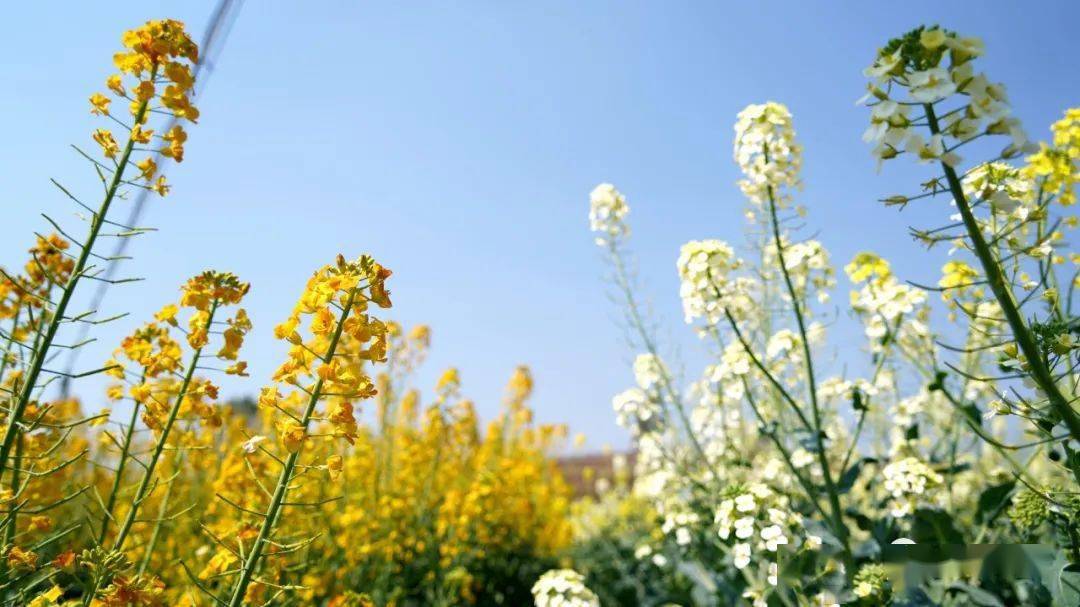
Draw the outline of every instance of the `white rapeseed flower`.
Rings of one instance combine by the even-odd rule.
[[[625,198],[611,183],[602,183],[594,188],[590,194],[590,209],[589,213],[590,229],[597,234],[596,243],[601,246],[605,246],[610,242],[614,242],[629,235],[630,231],[625,219],[630,211]]]
[[[598,597],[584,585],[584,576],[571,569],[558,569],[548,571],[541,576],[533,586],[531,590],[534,600],[535,607],[599,607],[600,603]]]

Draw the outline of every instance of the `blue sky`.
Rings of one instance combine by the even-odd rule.
[[[124,334],[172,298],[183,279],[209,267],[233,271],[254,284],[247,304],[257,328],[246,348],[253,375],[244,384],[226,383],[226,394],[255,393],[282,356],[269,330],[287,314],[310,272],[336,255],[370,252],[393,269],[394,318],[433,325],[434,348],[421,382],[428,387],[441,367],[459,366],[467,392],[489,416],[497,410],[505,381],[517,363],[533,367],[539,420],[568,422],[595,446],[627,442],[612,420],[609,397],[633,381],[616,310],[605,295],[604,266],[587,230],[587,194],[597,182],[612,181],[628,196],[645,293],[693,377],[700,362],[699,345],[681,320],[674,263],[681,242],[701,238],[741,239],[743,204],[730,151],[734,116],[745,104],[775,99],[790,106],[806,154],[803,203],[838,265],[867,247],[889,256],[902,277],[931,283],[941,263],[940,251],[926,253],[908,239],[908,224],[935,225],[948,210],[927,205],[899,214],[874,200],[912,187],[924,172],[895,161],[878,174],[861,138],[867,111],[852,104],[865,90],[861,72],[884,41],[920,23],[937,23],[986,40],[982,70],[1008,84],[1013,105],[1033,136],[1041,137],[1065,106],[1080,104],[1075,32],[1078,2],[560,2],[382,3],[249,1],[241,12],[200,105],[204,118],[191,131],[185,163],[168,171],[175,193],[152,204],[145,221],[162,229],[136,244],[124,272],[149,279],[112,290],[105,307],[133,315],[95,334],[101,340],[82,357],[87,366],[102,360]],[[102,87],[123,30],[151,18],[180,17],[200,36],[212,2],[20,3],[0,25],[8,59],[0,67],[8,93],[0,98],[7,143],[0,150],[4,224],[0,263],[15,266],[43,223],[39,211],[73,223],[72,209],[49,183],[50,176],[91,197],[97,190],[91,170],[67,145],[90,145],[87,95]],[[862,342],[853,331],[840,329],[833,340],[842,360],[855,356]],[[91,407],[100,394],[100,383],[86,381],[80,391]]]

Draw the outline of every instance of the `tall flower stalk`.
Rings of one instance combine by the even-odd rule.
[[[366,255],[350,263],[340,256],[335,265],[324,267],[313,276],[289,319],[274,330],[278,336],[292,344],[289,358],[274,375],[279,385],[292,386],[306,397],[299,411],[291,411],[289,401],[283,401],[276,386],[265,390],[262,403],[280,414],[278,423],[279,437],[286,454],[279,458],[259,444],[257,450],[277,463],[280,469],[264,510],[258,514],[258,530],[251,544],[242,555],[242,561],[229,595],[228,606],[238,607],[247,600],[252,583],[266,584],[255,579],[270,546],[276,547],[274,554],[280,556],[294,551],[306,542],[285,545],[274,538],[286,506],[303,507],[303,504],[288,504],[287,496],[299,476],[311,468],[311,464],[300,462],[319,403],[329,399],[330,407],[325,418],[336,434],[348,440],[356,434],[352,401],[374,397],[376,391],[373,382],[361,369],[364,362],[383,361],[386,356],[386,325],[368,314],[369,306],[390,307],[390,301],[384,283],[391,273]],[[299,332],[302,317],[309,317],[311,339],[305,340]]]
[[[77,287],[84,278],[94,279],[103,270],[91,261],[94,247],[106,225],[119,226],[123,231],[117,235],[125,238],[139,232],[135,228],[118,225],[107,218],[113,204],[127,186],[152,189],[163,196],[169,188],[163,177],[156,174],[156,167],[151,157],[135,162],[132,157],[156,137],[146,126],[152,113],[166,112],[194,121],[199,115],[187,98],[194,83],[187,63],[197,60],[197,48],[185,32],[182,23],[174,21],[153,21],[140,28],[124,33],[123,42],[127,50],[116,55],[113,60],[120,72],[106,81],[115,98],[97,92],[90,97],[91,111],[122,126],[127,136],[122,148],[108,129],[97,129],[93,134],[94,141],[100,146],[105,163],[83,153],[93,164],[105,187],[104,197],[96,209],[87,206],[61,187],[66,194],[91,214],[88,232],[82,241],[71,240],[80,250],[55,302],[47,299],[41,311],[45,317],[39,337],[31,347],[30,360],[17,390],[13,390],[7,409],[7,421],[0,444],[0,474],[11,471],[10,458],[26,410],[41,387],[39,380],[43,372],[51,372],[45,367],[61,325],[74,322],[88,322],[94,311],[73,316],[69,315],[68,308]],[[178,124],[173,130],[159,137],[172,157],[182,158],[185,133]],[[131,124],[112,114],[109,107],[116,97],[130,102]],[[140,172],[141,183],[125,178],[125,174],[133,163]],[[133,78],[135,83],[130,92],[125,87],[124,76]]]
[[[113,550],[121,550],[133,525],[137,519],[141,505],[148,497],[156,481],[155,472],[161,457],[170,441],[170,435],[184,407],[211,420],[215,420],[217,414],[212,405],[203,401],[206,397],[215,398],[218,389],[207,381],[199,381],[195,377],[214,326],[215,315],[225,306],[238,304],[249,289],[249,285],[239,281],[235,275],[210,271],[190,279],[183,289],[180,306],[192,308],[187,341],[192,348],[190,361],[182,372],[182,379],[168,406],[169,396],[163,402],[156,398],[153,389],[143,384],[139,388],[146,390],[147,410],[143,420],[157,433],[149,461],[145,463],[141,479],[131,500],[131,505],[113,541]],[[244,373],[247,364],[235,362],[245,334],[252,328],[244,310],[240,309],[223,332],[224,342],[214,357],[227,362],[226,373],[239,375]],[[158,315],[167,322],[175,322],[173,305]],[[102,535],[104,539],[107,525],[103,523]]]
[[[1009,334],[995,334],[1000,363],[1038,389],[1032,397],[1016,393],[1016,405],[1005,405],[1003,410],[1023,409],[1041,431],[1053,436],[1051,429],[1060,423],[1073,442],[1080,441],[1080,414],[1076,411],[1075,364],[1071,360],[1073,318],[1055,269],[1065,260],[1057,248],[1063,244],[1063,232],[1076,224],[1075,219],[1054,218],[1055,205],[1069,206],[1076,197],[1073,188],[1078,170],[1068,134],[1042,149],[1029,142],[1018,120],[1012,116],[1004,86],[975,71],[975,61],[983,52],[982,42],[936,26],[917,28],[883,47],[866,74],[873,79],[867,98],[872,108],[871,126],[864,138],[875,144],[874,154],[885,161],[905,153],[937,166],[942,173],[925,184],[923,194],[891,197],[886,202],[901,205],[942,193],[950,194],[957,212],[948,226],[914,233],[927,244],[948,241],[975,257],[979,270],[960,260],[946,263],[940,287],[944,299],[977,323],[976,307],[986,299],[981,287],[987,286],[1002,324]],[[957,171],[963,160],[959,152],[980,139],[1006,135],[1009,142],[995,157],[964,172]],[[1041,300],[1049,312],[1041,317],[1024,306]],[[1027,166],[1015,167],[1007,161],[1032,152]],[[1080,468],[1071,456],[1069,465],[1080,480]]]
[[[165,451],[170,448],[183,449],[174,435],[174,425],[184,416],[200,419],[208,425],[220,425],[220,415],[213,402],[219,390],[209,381],[195,376],[200,369],[207,369],[204,360],[212,356],[227,365],[223,370],[226,374],[245,375],[246,363],[236,360],[245,336],[252,326],[243,308],[225,322],[214,320],[224,307],[239,304],[250,287],[231,274],[209,271],[192,278],[183,286],[179,305],[169,304],[158,313],[154,322],[142,327],[124,341],[118,353],[141,369],[129,391],[134,404],[131,421],[125,430],[111,491],[105,505],[98,537],[98,545],[108,545],[112,554],[123,551],[130,533],[140,516],[142,507],[162,481],[157,471]],[[115,517],[114,509],[124,477],[125,464],[136,458],[131,438],[141,409],[143,422],[154,434],[147,461],[139,461],[141,473],[133,494],[128,496],[126,513],[117,522],[117,530],[110,539],[110,525]],[[181,362],[182,348],[170,335],[170,327],[180,329],[177,317],[183,311],[190,311],[185,340],[192,351],[187,365]],[[128,371],[115,358],[110,365],[110,373],[122,380]],[[221,335],[219,349],[213,354],[205,353],[215,335]],[[84,604],[88,605],[98,592],[96,587],[84,594]],[[122,384],[109,389],[117,393],[124,389]]]

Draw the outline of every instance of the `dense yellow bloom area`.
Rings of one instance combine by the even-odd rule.
[[[1064,117],[1052,125],[1053,145],[1042,143],[1038,152],[1026,158],[1029,164],[1025,169],[1025,175],[1031,178],[1041,178],[1045,180],[1043,186],[1048,194],[1059,193],[1059,203],[1065,206],[1073,205],[1076,201],[1075,185],[1080,182],[1080,108],[1071,108],[1065,111]]]
[[[362,605],[369,595],[378,605],[487,603],[510,587],[524,589],[570,543],[570,491],[548,454],[566,437],[563,426],[534,425],[528,404],[533,381],[525,366],[513,372],[501,414],[483,426],[472,402],[462,397],[460,374],[452,368],[441,375],[432,400],[425,406],[411,382],[430,345],[430,330],[422,325],[409,331],[369,315],[367,306],[390,305],[384,281],[390,272],[366,256],[353,263],[341,259],[313,275],[293,313],[275,332],[291,345],[286,361],[252,408],[224,406],[200,359],[234,362],[253,325],[243,308],[226,317],[222,310],[240,303],[250,286],[229,273],[205,272],[184,283],[179,298],[123,339],[105,368],[115,382],[106,392],[127,423],[112,422],[109,408],[87,418],[77,400],[34,403],[27,410],[44,428],[20,441],[19,458],[36,460],[48,472],[26,484],[19,495],[0,489],[2,503],[19,502],[25,513],[16,518],[2,561],[10,575],[49,575],[50,583],[30,586],[22,596],[34,606],[77,604],[101,605],[210,605],[199,585],[219,596],[228,591],[259,533],[269,494],[286,458],[296,454],[297,463],[269,550],[243,595],[247,603]],[[65,273],[64,240],[41,237],[33,250],[47,272]],[[25,276],[18,284],[4,282],[5,320],[30,303],[15,296],[36,282]],[[4,374],[5,386],[19,381],[18,368]],[[336,354],[322,359],[314,353],[325,352],[337,336]],[[303,415],[313,393],[323,396]],[[327,309],[338,313],[328,321],[321,319]],[[355,406],[373,398],[367,411]]]
[[[428,402],[410,384],[430,344],[430,330],[422,325],[407,332],[379,314],[391,306],[387,268],[366,255],[350,260],[342,256],[311,274],[288,317],[271,331],[285,349],[283,360],[251,402],[222,403],[215,375],[248,376],[241,352],[255,325],[241,305],[250,285],[231,273],[209,270],[184,281],[177,296],[132,330],[96,369],[63,371],[58,356],[83,344],[67,342],[66,326],[79,322],[97,325],[124,318],[68,309],[81,277],[113,282],[105,268],[116,259],[92,251],[98,237],[128,238],[149,230],[105,219],[112,204],[126,201],[133,187],[163,195],[170,189],[160,171],[166,160],[183,161],[187,136],[184,125],[200,118],[192,102],[199,52],[181,22],[161,19],[126,32],[103,91],[89,95],[89,111],[105,124],[91,134],[101,154],[81,152],[107,187],[97,211],[58,183],[59,188],[89,214],[87,237],[77,241],[51,219],[57,234],[38,236],[23,267],[0,271],[0,589],[0,605],[127,607],[227,605],[521,605],[529,600],[528,589],[570,541],[570,491],[549,454],[566,437],[564,428],[534,424],[527,404],[533,381],[525,367],[515,370],[502,411],[484,426],[471,402],[462,396],[459,372],[444,372]],[[103,397],[88,403],[54,396],[54,382],[97,374],[109,379]]]
[[[569,542],[569,490],[546,453],[565,433],[561,427],[534,426],[525,402],[532,390],[528,371],[521,367],[512,378],[503,414],[482,429],[472,402],[461,397],[458,373],[451,369],[440,378],[435,400],[421,411],[418,392],[404,388],[411,373],[426,352],[429,333],[425,326],[404,334],[398,324],[388,323],[388,371],[374,378],[379,391],[370,424],[360,424],[346,413],[351,430],[344,433],[334,405],[312,434],[322,439],[309,445],[305,460],[312,477],[289,496],[292,502],[320,505],[288,527],[290,535],[309,535],[299,593],[303,604],[345,604],[347,591],[361,589],[381,604],[415,604],[409,601],[445,601],[448,605],[489,600],[510,573],[493,573],[510,562],[549,559]],[[256,437],[225,453],[212,491],[228,501],[249,509],[259,490],[251,470],[260,477],[272,469],[272,462],[252,455],[270,440]],[[249,538],[254,532],[237,510],[219,502],[208,509],[209,530],[216,535]],[[237,556],[218,548],[199,575],[208,581],[237,567]],[[280,437],[288,450],[291,432],[298,432],[297,442],[306,440],[293,423]],[[250,435],[246,422],[236,421],[229,432]],[[352,445],[332,440],[344,435]]]

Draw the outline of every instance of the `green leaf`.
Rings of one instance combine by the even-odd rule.
[[[944,511],[920,508],[915,511],[912,526],[912,539],[919,544],[964,544],[963,536],[956,526],[951,516]]]
[[[964,593],[974,604],[983,607],[1005,607],[1005,604],[995,595],[987,591],[971,585],[960,582],[954,582],[948,586],[948,591],[956,591]]]
[[[979,496],[975,520],[979,525],[991,520],[997,514],[1007,501],[1016,485],[1016,481],[1010,481],[1002,484],[992,486],[984,490]]]
[[[861,471],[864,463],[872,463],[876,461],[874,458],[860,458],[853,463],[841,476],[838,480],[836,488],[839,494],[844,494],[851,490]]]
[[[984,419],[982,413],[976,405],[972,403],[967,403],[959,407],[960,411],[966,415],[975,427],[982,427],[983,419]]]
[[[1057,578],[1051,591],[1058,603],[1064,605],[1080,605],[1080,564],[1070,563],[1065,563],[1058,571]]]

